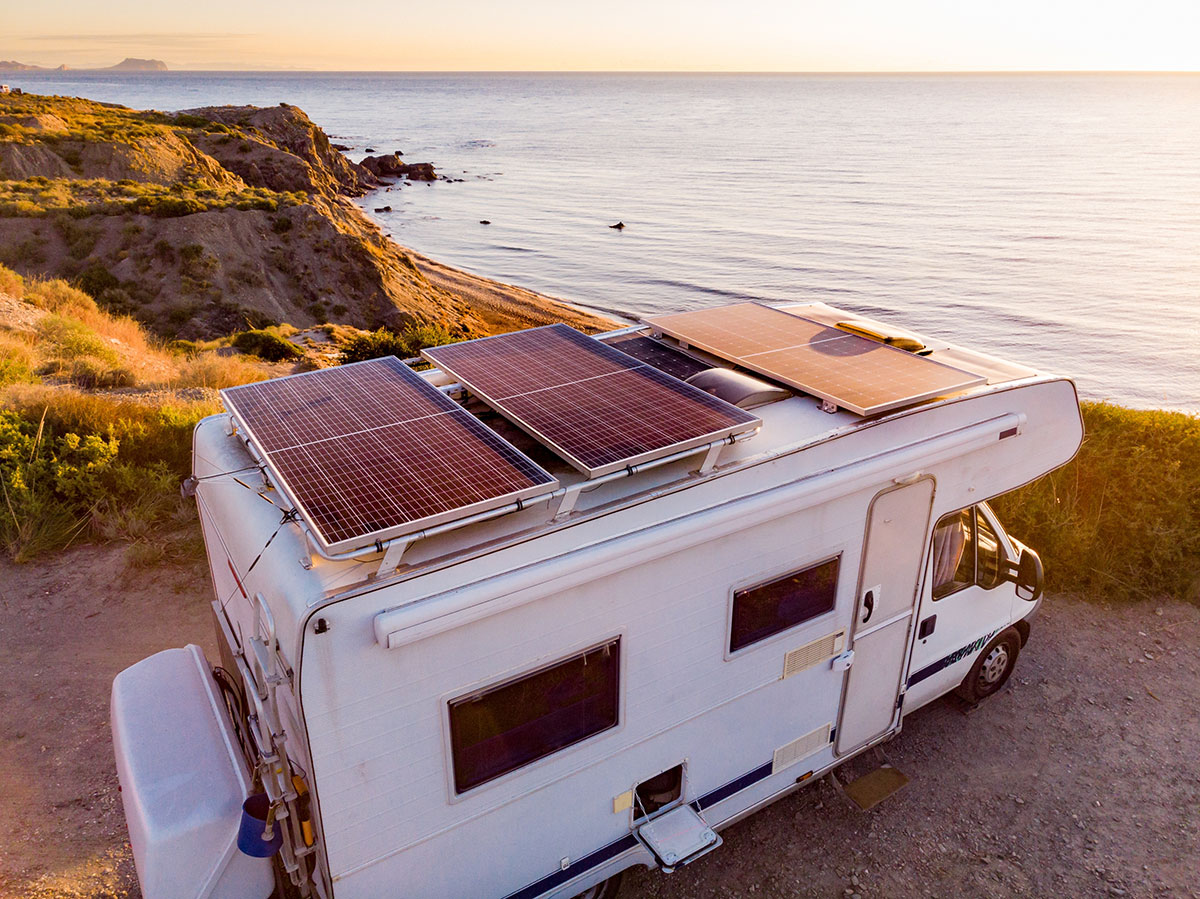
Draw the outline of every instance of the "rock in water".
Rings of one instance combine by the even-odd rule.
[[[618,223],[608,226],[609,228],[618,230],[622,230],[626,227],[623,222],[624,221],[619,221]]]
[[[429,163],[420,163],[406,164],[401,161],[398,155],[394,154],[365,157],[360,164],[377,177],[406,177],[410,180],[433,181],[437,178],[433,165]]]

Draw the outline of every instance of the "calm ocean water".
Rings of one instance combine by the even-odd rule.
[[[1082,395],[1134,406],[1200,410],[1200,76],[841,76],[306,74],[168,73],[148,76],[69,72],[7,79],[24,89],[165,109],[224,103],[297,104],[341,142],[384,152],[402,148],[408,161],[430,161],[461,182],[410,186],[364,202],[397,210],[377,219],[400,243],[457,266],[626,316],[747,299],[825,301],[1077,378]]]

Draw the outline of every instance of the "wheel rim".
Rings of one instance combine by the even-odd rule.
[[[992,649],[982,664],[979,678],[982,685],[990,687],[999,682],[1007,669],[1009,662],[1009,654],[1006,644],[1002,643]]]

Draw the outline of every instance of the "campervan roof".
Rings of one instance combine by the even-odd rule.
[[[757,332],[732,330],[724,337],[710,325],[728,313],[710,309],[705,339],[696,336],[705,319],[668,316],[592,338],[559,325],[426,350],[425,357],[439,367],[418,374],[395,359],[377,360],[226,390],[223,395],[244,452],[248,450],[308,535],[314,563],[371,560],[382,576],[400,565],[445,556],[667,489],[683,488],[730,469],[828,441],[922,406],[1037,375],[1032,369],[921,337],[921,356],[860,335],[864,320],[854,315],[855,335],[836,327],[852,315],[820,303],[785,310],[742,303],[729,309],[778,324],[774,331],[758,332],[760,349],[808,333],[811,341],[761,351],[769,355],[790,350],[808,366],[802,380],[755,360],[755,347],[741,339]],[[843,391],[826,389],[828,380],[850,383],[856,371],[863,374],[856,404]],[[866,321],[872,333],[887,335],[886,324]],[[348,573],[331,579],[344,584],[359,578]],[[819,387],[805,385],[831,372]],[[897,390],[893,373],[907,378]]]

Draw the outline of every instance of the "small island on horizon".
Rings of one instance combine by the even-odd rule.
[[[0,71],[33,71],[40,72],[77,70],[82,71],[117,71],[160,72],[170,70],[163,60],[128,57],[113,66],[92,68],[88,67],[71,67],[64,64],[56,67],[48,67],[23,63],[13,60],[0,60]]]

